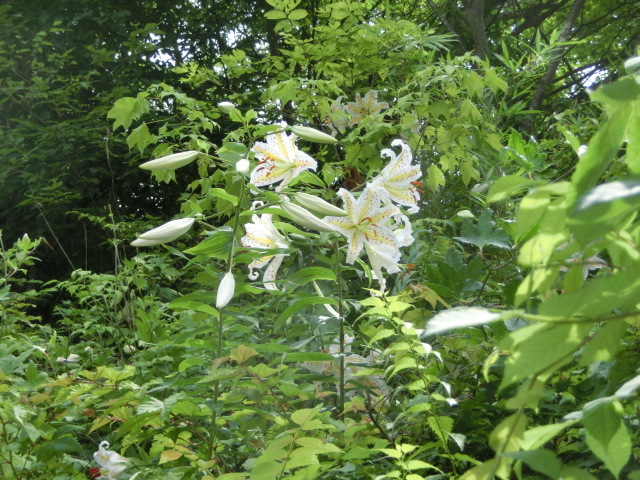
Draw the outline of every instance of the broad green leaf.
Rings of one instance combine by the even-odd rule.
[[[157,141],[157,137],[151,134],[148,128],[146,123],[143,122],[141,125],[131,131],[127,138],[127,145],[131,150],[134,146],[138,148],[141,155],[147,146]]]
[[[597,480],[596,478],[586,471],[578,467],[566,466],[562,468],[558,480]]]
[[[548,476],[553,479],[559,478],[562,467],[563,466],[556,456],[554,452],[544,449],[539,449],[537,450],[515,452],[510,452],[502,454],[503,456],[520,460],[527,464],[531,469]]]
[[[507,199],[520,193],[527,189],[544,183],[544,181],[534,180],[516,175],[509,175],[498,179],[491,185],[487,194],[486,201],[488,203],[498,202]]]
[[[252,469],[250,476],[250,480],[272,480],[278,477],[282,469],[282,465],[278,462],[274,461],[270,461],[261,464]]]
[[[291,416],[292,421],[299,425],[303,425],[308,422],[312,420],[318,413],[316,409],[312,409],[306,408],[308,409],[301,409],[294,412]]]
[[[136,411],[139,415],[140,414],[155,412],[164,412],[164,403],[160,400],[153,397],[149,397],[149,398],[139,405],[137,406]]]
[[[248,149],[243,143],[230,142],[223,144],[221,148],[217,150],[217,155],[225,161],[235,165],[235,163],[239,160],[247,157],[248,153]]]
[[[230,194],[225,190],[220,188],[214,188],[209,191],[209,194],[216,197],[226,201],[230,203],[234,206],[236,206],[238,202],[238,197],[234,195]]]
[[[617,479],[621,469],[629,460],[631,453],[631,439],[622,418],[623,407],[618,400],[606,401],[593,402],[583,410],[583,424],[585,428],[585,436],[587,443],[591,449],[605,464]]]
[[[287,353],[284,361],[293,362],[318,362],[333,361],[334,357],[330,354],[326,353],[314,352],[303,352],[299,353]]]
[[[601,87],[590,93],[592,101],[593,100],[603,103],[608,115],[611,116],[613,112],[621,106],[640,98],[640,86],[634,78],[630,77],[623,77],[612,83]]]
[[[107,118],[114,119],[113,126],[114,132],[120,125],[126,130],[130,127],[133,121],[139,118],[143,115],[149,112],[149,101],[145,98],[149,93],[141,92],[135,97],[124,97],[117,100],[107,114]]]
[[[433,335],[455,329],[488,324],[503,318],[503,314],[494,312],[481,307],[459,307],[448,310],[442,311],[429,320],[424,331],[423,336]]]
[[[231,350],[229,357],[233,360],[243,365],[247,360],[259,353],[254,349],[243,345],[239,345],[239,346]]]
[[[633,394],[638,389],[640,389],[640,374],[632,379],[626,382],[617,390],[615,394],[614,394],[616,398],[622,399],[627,398]]]
[[[328,269],[320,267],[306,267],[294,273],[287,278],[287,282],[293,283],[294,285],[299,286],[305,285],[311,281],[320,280],[328,280],[334,282],[336,281],[336,276],[334,272]]]
[[[495,458],[482,463],[469,470],[462,475],[458,480],[487,480],[492,477],[489,473],[495,472],[498,468],[498,464],[500,460]]]
[[[492,449],[497,452],[503,452],[518,451],[522,440],[527,422],[527,417],[523,412],[519,411],[503,420],[493,429],[489,437],[489,444]]]
[[[177,450],[171,449],[167,450],[165,450],[161,452],[160,458],[158,463],[161,465],[167,462],[176,460],[182,457],[183,456],[183,452]]]
[[[609,230],[616,227],[617,221],[637,211],[640,206],[640,179],[634,177],[633,179],[619,180],[606,183],[596,186],[577,199],[575,208],[568,222],[573,229],[580,231],[580,227],[587,230],[597,228],[605,228]]]
[[[612,320],[607,322],[596,332],[594,336],[587,344],[582,353],[579,363],[580,366],[587,366],[594,362],[603,361],[609,361],[613,360],[615,353],[621,346],[621,340],[627,329],[627,324],[622,320]]]
[[[233,236],[231,229],[224,228],[215,232],[210,236],[195,246],[185,250],[185,253],[193,255],[206,255],[212,258],[225,259],[228,257],[231,248]]]
[[[444,187],[446,184],[445,178],[443,173],[437,165],[433,164],[428,167],[427,172],[427,184],[430,190],[434,192],[438,191],[439,187]]]
[[[479,218],[477,224],[473,225],[471,221],[464,218],[460,236],[453,238],[462,242],[471,244],[476,246],[482,250],[484,246],[491,245],[506,249],[510,248],[508,235],[500,228],[494,228],[495,224],[491,219],[491,213],[486,209]]]
[[[307,11],[303,9],[295,9],[288,14],[288,19],[294,21],[299,20],[306,17],[307,15]]]
[[[196,357],[191,357],[184,360],[179,364],[178,368],[178,372],[181,372],[193,366],[198,366],[202,365],[208,361],[204,359]]]
[[[571,360],[571,354],[579,347],[591,326],[587,324],[534,324],[516,331],[504,338],[500,344],[503,348],[512,352],[505,362],[504,376],[500,385],[500,390],[518,381],[533,375],[542,373],[549,369],[556,369]]]
[[[273,20],[278,20],[285,19],[287,18],[287,14],[283,11],[279,10],[271,10],[267,12],[266,12],[264,16],[268,19]]]
[[[636,100],[634,103],[634,109],[629,121],[626,138],[627,142],[625,160],[632,175],[640,175],[640,100]]]
[[[291,435],[284,435],[284,436],[277,438],[269,443],[265,451],[279,450],[285,447],[289,447],[293,442],[295,438]]]
[[[586,151],[580,158],[572,179],[572,190],[570,204],[574,204],[576,200],[590,188],[595,185],[618,152],[623,141],[632,110],[632,105],[627,104],[620,107],[598,131],[590,141]]]
[[[616,309],[626,309],[631,308],[635,305],[640,294],[640,264],[631,264],[629,268],[617,270],[612,275],[594,278],[578,291],[549,298],[539,308],[539,313],[546,316],[560,318],[570,318],[576,316],[585,316],[589,318],[595,318],[609,313]]]
[[[524,434],[521,446],[522,450],[533,450],[541,447],[559,434],[567,428],[577,423],[577,420],[573,420],[564,422],[536,427],[527,430]]]

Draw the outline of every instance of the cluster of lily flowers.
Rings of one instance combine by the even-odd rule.
[[[293,126],[281,122],[278,131],[267,135],[266,142],[256,142],[251,150],[259,163],[250,173],[250,183],[257,187],[274,186],[280,197],[280,208],[284,216],[305,227],[316,231],[337,233],[345,237],[347,244],[346,262],[352,265],[365,250],[375,279],[379,281],[381,293],[385,291],[386,285],[383,269],[389,274],[399,273],[400,248],[413,244],[412,227],[408,215],[417,213],[422,172],[419,165],[414,164],[410,148],[403,140],[395,139],[390,145],[400,150],[382,149],[381,156],[389,159],[387,165],[367,183],[359,194],[340,187],[337,193],[342,202],[342,209],[316,196],[304,193],[295,193],[292,200],[282,191],[305,170],[317,170],[317,162],[309,155],[297,148],[296,141],[298,137],[317,143],[336,143],[335,137],[309,127]],[[288,253],[281,252],[290,246],[289,240],[274,227],[272,213],[255,213],[250,223],[244,225],[245,233],[241,240],[242,246],[264,250],[279,250],[279,252],[256,259],[249,266],[249,279],[258,280],[258,270],[264,268],[262,280],[266,290],[277,290],[276,279],[278,270]],[[142,234],[132,242],[132,246],[151,246],[172,241],[185,233],[193,226],[195,219],[190,217],[174,220]],[[388,106],[377,101],[377,93],[371,89],[364,97],[356,96],[356,101],[340,108],[350,115],[349,125],[356,123],[363,118]],[[142,164],[141,168],[152,170],[165,170],[178,168],[192,162],[199,154],[193,150],[174,154]],[[215,306],[223,309],[233,296],[236,284],[230,271],[223,277]],[[248,173],[250,165],[249,159],[241,159],[235,169],[242,174]]]

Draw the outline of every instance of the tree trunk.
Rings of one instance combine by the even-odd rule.
[[[466,14],[468,24],[471,30],[474,44],[474,52],[479,58],[483,60],[487,58],[489,54],[489,48],[487,40],[484,19],[484,0],[464,0],[464,10]]]
[[[538,110],[541,106],[548,88],[552,83],[566,47],[562,46],[557,46],[552,49],[550,56],[551,60],[544,74],[541,79],[537,88],[532,98],[529,108],[531,110]],[[575,0],[564,23],[563,28],[558,39],[558,43],[564,42],[568,39],[575,24],[577,18],[584,5],[586,0]]]

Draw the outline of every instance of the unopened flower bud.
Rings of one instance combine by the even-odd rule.
[[[304,208],[288,201],[283,201],[280,205],[283,211],[287,214],[297,223],[307,228],[323,232],[335,232],[335,229],[325,222]]]
[[[224,276],[220,284],[217,292],[216,301],[216,308],[221,309],[228,305],[228,304],[233,297],[235,290],[235,280],[231,272],[227,272]]]
[[[141,236],[130,244],[133,246],[152,246],[173,241],[188,231],[192,226],[195,220],[194,218],[189,217],[170,221],[154,229],[148,231],[140,235]]]
[[[310,210],[315,213],[324,216],[348,216],[347,212],[327,202],[316,196],[301,192],[294,195],[295,201],[305,208]]]
[[[232,103],[227,101],[222,101],[224,102],[219,102],[217,105],[223,113],[230,113],[235,107],[236,106]]]
[[[313,128],[309,127],[299,126],[292,126],[288,129],[296,135],[301,138],[315,143],[326,144],[335,144],[338,140],[334,137],[330,135]]]
[[[237,172],[242,173],[240,174],[245,174],[249,171],[250,167],[250,161],[245,158],[238,161],[235,166]]]
[[[183,152],[177,153],[146,162],[140,165],[140,168],[150,170],[173,170],[186,165],[192,162],[198,156],[199,152],[195,151],[187,151]]]
[[[56,360],[59,363],[78,363],[81,359],[80,355],[74,354],[70,354],[67,358],[61,357],[57,357]]]

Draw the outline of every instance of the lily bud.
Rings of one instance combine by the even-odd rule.
[[[227,101],[222,101],[224,102],[219,102],[217,105],[223,113],[230,113],[235,107],[236,106],[232,103]]]
[[[294,196],[295,201],[304,207],[312,211],[313,212],[323,216],[347,216],[348,214],[346,211],[327,202],[316,196],[305,193],[296,193]]]
[[[231,272],[227,272],[224,276],[220,284],[217,292],[216,301],[216,308],[221,309],[228,305],[228,304],[233,297],[235,290],[235,280]]]
[[[81,359],[80,355],[74,354],[70,354],[67,358],[61,357],[57,357],[56,360],[59,363],[78,363]]]
[[[183,152],[177,153],[146,162],[140,165],[140,168],[150,170],[173,170],[186,165],[192,162],[198,156],[199,152],[195,151],[187,151]]]
[[[334,144],[338,142],[336,138],[330,135],[313,128],[309,127],[299,126],[292,126],[288,129],[296,135],[301,138],[315,143],[326,144]]]
[[[133,246],[152,246],[173,241],[188,231],[192,226],[195,220],[194,218],[189,217],[170,221],[154,229],[148,231],[140,235],[141,236],[130,244]]]
[[[240,174],[245,174],[249,171],[250,167],[250,161],[245,158],[238,161],[235,166],[237,172],[242,173]]]
[[[323,232],[335,232],[335,229],[325,222],[304,208],[288,201],[282,201],[280,206],[284,212],[288,214],[291,218],[293,220],[299,224],[307,228]]]

